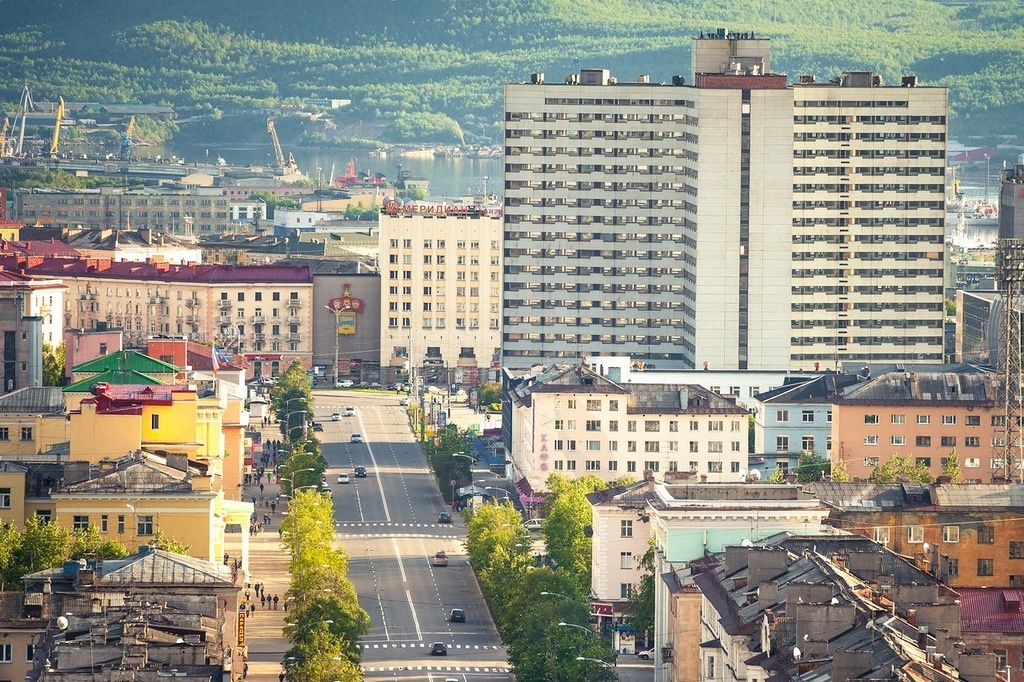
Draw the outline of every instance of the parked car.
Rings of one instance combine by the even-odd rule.
[[[354,469],[354,473],[355,477],[360,478],[367,478],[367,471],[365,467],[361,466],[356,466]]]
[[[442,642],[435,642],[432,646],[430,651],[430,655],[433,656],[437,655],[440,656],[447,656],[447,645]]]
[[[332,421],[340,421],[342,415],[338,412],[333,412],[331,416]]]
[[[381,384],[378,382],[370,382],[368,385],[369,388],[381,388]]]
[[[323,432],[324,430],[323,424],[319,422],[313,422],[313,428],[314,432]]]
[[[355,386],[355,382],[351,380],[343,380],[336,383],[336,387],[341,388],[350,388]]]
[[[450,513],[446,511],[441,511],[438,516],[438,523],[445,524],[452,524],[452,517]]]
[[[463,609],[456,608],[451,610],[448,620],[453,623],[466,623],[466,618],[465,613]]]
[[[348,473],[343,473],[338,474],[337,482],[340,484],[346,484],[350,483],[350,478]]]
[[[353,433],[350,438],[350,443],[363,443],[363,438],[360,433]]]
[[[348,417],[355,416],[356,412],[355,407],[351,406],[347,406],[342,413],[342,417]]]
[[[400,406],[408,406],[410,403],[410,399],[406,396],[407,397],[402,397],[399,402]]]
[[[444,551],[440,551],[434,554],[432,561],[432,565],[436,567],[448,567],[448,557]]]
[[[523,527],[530,531],[538,531],[542,529],[544,525],[543,519],[535,518],[534,519],[530,519],[523,523]]]
[[[656,649],[652,648],[647,650],[641,651],[637,653],[637,657],[644,660],[649,660],[653,658],[655,654],[655,650]]]

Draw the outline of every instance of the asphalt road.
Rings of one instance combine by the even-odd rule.
[[[334,501],[336,536],[349,555],[349,576],[355,585],[361,605],[371,615],[371,632],[360,641],[365,679],[478,682],[514,680],[507,667],[506,653],[487,610],[464,549],[465,527],[456,514],[452,524],[437,524],[438,512],[446,508],[396,394],[351,391],[316,391],[316,418],[325,428],[320,435]],[[448,567],[433,567],[431,559],[441,549],[450,557]],[[332,421],[331,414],[349,406],[357,408],[355,416]],[[452,608],[465,609],[466,623],[447,622]],[[432,643],[441,641],[449,647],[447,656],[430,656]],[[365,466],[367,478],[354,478],[354,466]],[[337,479],[340,472],[350,473],[350,482],[342,485]],[[363,435],[364,443],[349,442],[354,431]]]

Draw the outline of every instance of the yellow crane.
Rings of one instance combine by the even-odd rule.
[[[277,134],[275,123],[273,117],[268,117],[267,122],[267,131],[271,137],[274,149],[276,159],[277,167],[290,172],[297,172],[297,165],[292,155],[290,153],[286,162]]]
[[[65,112],[65,104],[63,98],[59,96],[59,102],[56,114],[56,117],[49,153],[52,159],[57,156],[60,130]]]
[[[2,128],[0,131],[0,159],[7,158],[7,139],[10,122],[9,118],[5,116]]]

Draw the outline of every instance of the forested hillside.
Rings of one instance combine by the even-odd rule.
[[[720,26],[773,38],[773,70],[795,76],[805,73],[827,78],[849,69],[874,70],[891,83],[912,72],[924,83],[950,86],[954,135],[1017,135],[1024,127],[1024,4],[1017,0],[966,0],[960,3],[925,0],[753,0],[741,4],[707,0],[311,0],[290,3],[234,0],[125,3],[117,0],[0,0],[0,100],[17,101],[22,84],[29,83],[37,100],[161,103],[221,110],[294,103],[311,96],[352,99],[344,118],[392,120],[402,136],[459,125],[471,140],[500,140],[502,85],[541,70],[554,80],[583,67],[607,67],[622,80],[649,73],[654,82],[688,73],[690,37]]]

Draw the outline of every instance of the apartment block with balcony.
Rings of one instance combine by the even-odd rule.
[[[556,473],[571,477],[593,475],[609,482],[625,477],[642,478],[649,472],[654,477],[713,482],[743,481],[747,473],[747,412],[730,397],[721,396],[696,385],[667,384],[653,385],[617,384],[584,366],[554,367],[508,388],[505,397],[510,410],[511,454],[514,478],[521,488],[542,489],[549,474]]]
[[[605,69],[585,69],[556,84],[535,73],[531,82],[505,86],[505,229],[503,367],[519,369],[586,356],[626,355],[653,368],[816,369],[845,361],[942,359],[944,179],[947,90],[920,86],[915,76],[888,87],[873,73],[849,72],[824,84],[803,76],[797,85],[771,70],[770,40],[722,31],[693,40],[691,86],[679,75],[670,84],[654,84],[648,76],[620,82]]]
[[[179,264],[149,261],[143,263],[115,262],[105,259],[80,259],[10,256],[0,258],[0,268],[23,269],[28,276],[59,276],[67,288],[63,313],[64,326],[86,329],[119,328],[124,331],[124,346],[144,349],[147,337],[157,335],[185,336],[192,340],[215,344],[233,353],[242,354],[259,372],[268,375],[284,369],[294,359],[310,367],[312,352],[312,273],[307,265],[268,265],[242,266]]]
[[[381,311],[380,315],[381,367],[390,367],[397,377],[411,365],[428,377],[432,371],[438,384],[474,384],[485,380],[500,345],[502,314],[502,229],[501,208],[487,205],[433,204],[418,202],[400,206],[392,201],[380,211],[380,229]]]

